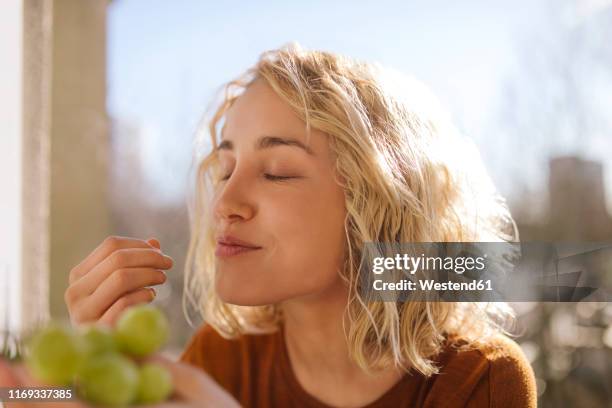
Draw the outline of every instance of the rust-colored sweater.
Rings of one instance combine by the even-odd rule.
[[[534,373],[519,346],[506,336],[498,336],[489,346],[475,350],[460,351],[455,348],[457,341],[448,341],[444,349],[435,359],[441,369],[440,373],[427,378],[418,373],[411,371],[383,395],[365,407],[369,408],[440,407],[512,407],[536,407],[536,391]],[[214,379],[237,399],[243,407],[280,407],[331,408],[303,390],[293,372],[286,348],[282,329],[272,334],[246,335],[234,340],[223,339],[210,325],[203,324],[189,342],[179,360],[204,369]]]

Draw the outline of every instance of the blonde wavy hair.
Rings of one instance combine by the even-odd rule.
[[[375,64],[369,64],[328,52],[305,50],[296,43],[262,53],[257,63],[238,78],[224,85],[223,99],[214,106],[213,114],[201,128],[205,137],[210,137],[213,149],[204,158],[196,148],[195,196],[189,199],[191,235],[186,264],[183,309],[190,322],[187,306],[191,306],[226,339],[244,334],[278,330],[283,312],[278,304],[251,307],[226,304],[217,296],[214,286],[215,278],[214,239],[209,209],[219,170],[216,152],[218,129],[228,108],[255,79],[263,79],[304,121],[307,132],[313,127],[327,134],[330,146],[337,156],[336,171],[343,183],[347,214],[344,225],[346,237],[347,255],[340,275],[350,289],[343,325],[352,358],[366,373],[393,365],[406,369],[413,368],[427,376],[439,372],[432,357],[441,350],[446,335],[458,334],[470,344],[485,343],[494,333],[505,332],[504,327],[513,317],[512,310],[504,303],[454,302],[376,302],[368,300],[358,289],[362,250],[365,242],[464,242],[517,241],[519,235],[505,202],[496,191],[473,144],[457,132],[426,88],[413,79]]]

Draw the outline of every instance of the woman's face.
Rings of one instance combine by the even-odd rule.
[[[344,220],[346,213],[343,189],[335,182],[334,158],[328,144],[327,135],[314,129],[307,144],[305,124],[264,80],[258,79],[235,102],[228,111],[218,150],[223,179],[215,192],[213,211],[215,234],[217,239],[216,256],[217,274],[216,289],[222,301],[240,305],[263,305],[320,293],[337,285],[340,279],[338,273],[344,258]],[[255,250],[232,244],[238,239]]]

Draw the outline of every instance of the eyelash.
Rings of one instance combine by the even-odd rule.
[[[285,181],[285,180],[297,178],[298,177],[286,176],[278,176],[270,174],[264,173],[264,176],[267,180],[272,181]],[[231,174],[221,178],[219,181],[224,181],[228,180],[231,175]]]

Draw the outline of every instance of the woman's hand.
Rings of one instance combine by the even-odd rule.
[[[202,370],[184,363],[172,361],[160,355],[156,355],[146,359],[147,362],[154,362],[167,368],[172,375],[174,387],[173,399],[163,403],[152,405],[138,405],[138,408],[204,408],[208,407],[239,408],[240,406],[236,400],[207,374]],[[26,367],[22,364],[11,365],[0,357],[0,387],[45,387],[45,385],[35,380],[29,373]],[[76,399],[71,401],[46,403],[55,408],[96,408]],[[5,403],[7,408],[40,408],[40,402],[16,402],[14,403]]]
[[[100,322],[112,327],[123,310],[132,305],[151,302],[155,295],[154,289],[148,287],[166,282],[166,277],[163,271],[172,267],[174,261],[169,257],[164,255],[160,249],[160,244],[156,239],[142,240],[113,236],[106,239],[80,263],[70,271],[69,286],[65,292],[64,297],[73,325]]]
[[[0,356],[0,387],[14,388],[31,387],[46,387],[46,385],[34,379],[29,373],[24,364],[11,364]],[[56,408],[93,408],[77,400],[69,400],[57,402],[47,402],[47,404]],[[41,407],[42,400],[38,402],[5,402],[3,403],[6,408],[37,408]]]

